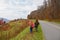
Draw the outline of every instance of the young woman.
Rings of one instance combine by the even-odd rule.
[[[31,34],[32,33],[34,26],[35,26],[33,21],[30,20],[29,22],[30,30]]]

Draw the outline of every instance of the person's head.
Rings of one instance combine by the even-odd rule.
[[[31,23],[31,20],[28,20],[28,23]]]
[[[38,22],[38,19],[36,19],[36,22]]]
[[[30,20],[29,20],[28,23],[28,25],[30,25],[34,22]]]

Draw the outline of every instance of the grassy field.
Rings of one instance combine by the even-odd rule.
[[[35,29],[33,29],[33,33],[30,33],[29,28],[30,27],[28,27],[15,37],[10,39],[11,40],[44,40],[43,32],[42,31],[41,26],[38,27],[38,32],[35,31]]]
[[[35,29],[33,29],[33,33],[32,34],[30,33],[28,25],[26,20],[20,21],[21,20],[12,22],[7,23],[11,26],[8,26],[12,28],[6,31],[0,30],[0,40],[44,40],[44,38],[42,30],[40,25],[39,24],[38,32],[35,31]],[[34,21],[34,20],[33,19],[33,21]]]
[[[24,20],[22,21],[9,22],[8,24],[11,26],[7,26],[12,28],[8,30],[0,30],[0,40],[10,40],[8,39],[12,38],[16,36],[27,27],[26,21]],[[5,25],[4,24],[4,26],[5,26]],[[4,29],[5,29],[5,28],[4,27]]]

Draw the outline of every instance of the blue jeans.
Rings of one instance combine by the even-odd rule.
[[[30,31],[31,33],[33,28],[31,27],[30,27]]]

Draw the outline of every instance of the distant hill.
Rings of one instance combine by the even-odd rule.
[[[2,20],[6,22],[7,24],[9,21],[9,20],[5,18],[0,18],[0,20]]]

